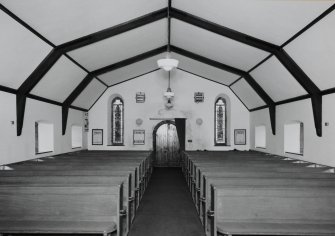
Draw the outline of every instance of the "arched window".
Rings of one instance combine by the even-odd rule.
[[[115,98],[114,98],[111,105],[112,105],[112,118],[111,123],[112,127],[112,136],[111,134],[112,140],[111,140],[112,145],[123,145],[124,141],[124,105],[122,99],[118,97],[117,97]]]
[[[226,114],[226,101],[224,98],[220,97],[216,100],[215,105],[215,145],[217,146],[222,145],[226,145],[227,143],[226,131],[227,125],[226,119],[227,115]]]

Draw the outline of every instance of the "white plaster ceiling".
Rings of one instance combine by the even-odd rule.
[[[93,79],[90,83],[82,92],[76,99],[72,104],[72,105],[83,108],[88,109],[90,108],[106,89],[106,86],[104,85],[99,81],[95,79]]]
[[[221,25],[264,40],[278,45],[282,44],[317,17],[335,2],[332,0],[322,0],[317,1],[309,0],[273,0],[269,1],[263,0],[180,0],[173,0],[173,7],[187,12],[197,16]]]
[[[0,12],[0,27],[1,31],[0,38],[0,85],[16,89],[18,89],[20,86],[29,76],[48,54],[52,49],[51,47],[14,20],[1,10]]]
[[[269,53],[263,51],[238,42],[214,33],[178,20],[172,19],[171,40],[172,45],[176,46],[200,55],[217,61],[246,71],[250,69],[267,56]]]
[[[163,19],[155,22],[118,35],[76,50],[69,53],[72,57],[90,71],[98,69],[102,67],[107,66],[126,59],[157,48],[167,44],[167,20]]]
[[[274,101],[279,101],[295,97],[306,94],[306,92],[303,88],[290,73],[278,60],[276,57],[273,56],[265,62],[250,73],[256,81]]]
[[[167,6],[167,1],[140,0],[135,2],[128,0],[121,1],[99,0],[28,0],[0,0],[3,5],[56,45],[123,23]],[[180,9],[205,19],[276,44],[280,45],[327,9],[335,2],[327,0],[318,1],[282,0],[269,1],[259,0],[210,0],[206,1],[194,0],[173,0],[173,7]],[[2,31],[0,38],[0,85],[16,89],[21,85],[45,58],[52,49],[51,47],[17,22],[0,10],[0,27]],[[160,47],[167,44],[167,19],[158,21],[78,49],[68,53],[79,63],[91,71],[110,65]],[[171,39],[172,45],[239,69],[247,71],[269,54],[263,51],[172,18]],[[334,73],[335,63],[335,13],[332,12],[284,48],[321,90],[335,87]],[[47,73],[31,92],[36,95],[61,102],[69,95],[85,76],[85,72],[63,56]],[[304,90],[281,64],[273,57],[250,73],[275,102],[306,94]],[[238,76],[172,52],[171,54],[180,60],[180,69],[229,86]],[[99,76],[109,85],[113,85],[156,69],[156,56]],[[249,108],[266,105],[243,78],[232,86],[233,90]],[[73,103],[88,109],[106,88],[102,83],[94,79]]]
[[[335,13],[334,11],[328,15],[307,31],[284,48],[295,61],[321,90],[335,87],[335,76],[334,78],[335,70]]]
[[[40,33],[52,42],[57,45],[73,40],[78,38],[125,22],[163,8],[167,7],[167,1],[139,0],[89,0],[0,0],[1,3],[21,18]]]
[[[64,56],[62,56],[56,63],[47,73],[31,92],[33,94],[53,100],[60,102],[63,102],[71,93],[76,87],[84,78],[87,74],[86,72],[76,65],[74,63]]]
[[[156,69],[158,69],[157,60],[165,57],[166,53],[163,53],[158,55],[129,65],[112,71],[101,75],[99,77],[100,79],[110,86],[113,85],[117,84],[141,75],[147,73]]]
[[[248,108],[250,109],[266,105],[264,101],[262,99],[245,80],[246,79],[242,78],[231,86],[231,88],[235,93]]]
[[[171,53],[172,57],[178,59],[179,63],[178,68],[195,74],[220,83],[225,85],[229,85],[239,78],[239,76],[228,72],[209,65],[200,62],[176,53]]]

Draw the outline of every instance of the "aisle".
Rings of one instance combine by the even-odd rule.
[[[190,194],[180,168],[155,168],[148,187],[144,195],[136,217],[130,232],[129,236],[199,236],[203,236],[205,235]]]

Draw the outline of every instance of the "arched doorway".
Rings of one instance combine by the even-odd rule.
[[[159,123],[155,126],[153,133],[153,147],[155,156],[154,163],[154,167],[180,167],[180,157],[179,153],[180,147],[175,122],[167,120]]]

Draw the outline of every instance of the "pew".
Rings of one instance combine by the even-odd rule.
[[[334,209],[335,175],[327,173],[331,167],[308,168],[310,163],[287,160],[283,157],[273,156],[255,152],[187,152],[182,155],[182,168],[200,217],[205,229],[209,235],[314,235],[334,235],[335,210],[325,209],[329,207]],[[297,207],[279,208],[286,202]],[[314,218],[303,217],[314,212]],[[260,218],[254,217],[263,214],[268,217]],[[236,194],[230,193],[237,190]],[[304,204],[308,204],[305,210]],[[249,214],[249,218],[243,218]],[[317,196],[320,190],[320,197]],[[262,204],[265,205],[262,210]]]
[[[201,187],[201,181],[206,172],[215,173],[219,175],[222,173],[236,172],[236,171],[245,173],[250,172],[273,173],[281,173],[279,172],[288,173],[297,173],[301,172],[306,173],[320,173],[320,170],[317,168],[304,168],[295,166],[291,166],[271,165],[273,164],[265,165],[253,165],[247,166],[247,164],[243,165],[242,164],[236,165],[226,165],[220,166],[220,164],[216,164],[218,165],[209,167],[205,165],[204,167],[200,166],[195,166],[195,171],[191,172],[189,179],[189,185],[192,196],[195,202],[197,201],[196,197],[197,187]],[[200,182],[200,186],[199,185]]]
[[[78,185],[78,184],[87,186],[102,185],[102,184],[107,185],[123,184],[123,201],[122,206],[124,211],[127,215],[127,219],[124,223],[123,228],[128,232],[131,224],[134,218],[136,209],[132,187],[131,180],[131,175],[129,172],[128,175],[124,174],[103,176],[63,176],[65,175],[59,176],[0,176],[0,187],[4,185],[19,186],[42,186],[40,185],[49,186],[67,186]]]
[[[261,176],[253,178],[242,178],[220,177],[212,177],[204,176],[203,182],[203,186],[199,190],[199,196],[197,204],[197,208],[203,224],[205,229],[207,225],[207,220],[206,213],[209,209],[211,199],[209,198],[210,194],[211,186],[213,185],[218,188],[218,187],[237,186],[254,186],[261,187],[259,186],[284,187],[298,188],[305,187],[325,187],[335,189],[335,178],[313,178],[313,176],[309,176],[308,178],[279,178],[275,175],[266,178],[262,178]]]
[[[145,187],[146,188],[149,177],[149,173],[150,169],[144,169],[144,165],[140,159],[140,161],[126,160],[104,160],[106,161],[98,160],[91,160],[93,161],[84,160],[77,162],[71,162],[70,159],[66,161],[64,160],[55,162],[51,161],[33,162],[24,162],[8,165],[11,168],[15,170],[27,170],[25,169],[34,170],[53,170],[57,169],[68,170],[88,170],[92,169],[101,170],[105,170],[109,169],[110,170],[115,169],[122,170],[126,170],[132,167],[139,173],[133,176],[139,177],[133,181],[138,186],[138,196],[139,200],[143,195]]]
[[[28,178],[40,176],[42,177],[53,176],[84,176],[88,178],[99,176],[108,176],[112,177],[122,175],[130,175],[132,179],[128,182],[131,184],[131,192],[131,196],[129,196],[129,200],[133,203],[134,207],[132,215],[132,221],[133,221],[135,214],[136,209],[139,207],[139,203],[140,199],[139,194],[139,188],[138,184],[137,169],[133,170],[133,168],[124,170],[120,170],[120,168],[110,168],[107,170],[60,170],[56,168],[52,170],[31,170],[27,169],[23,170],[10,170],[0,171],[0,178],[7,177],[14,177],[23,176]]]
[[[82,185],[60,186],[55,185],[51,186],[42,185],[38,186],[9,186],[4,185],[0,186],[0,200],[1,204],[0,219],[0,234],[19,234],[23,233],[28,234],[88,234],[111,235],[124,236],[125,234],[122,227],[123,215],[122,201],[123,185],[104,185],[88,186]]]
[[[221,235],[335,235],[335,189],[324,187],[298,187],[278,186],[274,187],[270,186],[221,186],[211,185],[211,204],[210,209],[207,213],[209,222],[208,227],[209,235],[216,236],[217,232]]]
[[[121,236],[126,235],[133,220],[141,198],[148,183],[152,170],[152,158],[149,152],[93,152],[81,151],[63,155],[40,158],[33,160],[18,163],[10,164],[8,170],[0,171],[0,189],[8,188],[17,189],[29,188],[32,191],[42,187],[47,192],[52,188],[67,188],[74,187],[75,189],[83,187],[87,188],[107,185],[111,187],[115,185],[121,185],[122,189],[117,213],[119,216],[118,221],[113,221],[109,230],[101,231],[105,222],[102,216],[96,217],[97,222],[93,222],[81,219],[79,216],[77,221],[69,221],[72,225],[71,227],[66,225],[58,219],[54,221],[51,216],[46,217],[44,222],[48,221],[45,227],[37,221],[28,221],[24,218],[20,223],[29,233],[48,234],[53,233],[68,234],[67,232],[79,234],[82,233],[94,233],[101,234],[116,233]],[[19,229],[15,232],[14,228],[8,229],[4,233],[10,234],[24,232]],[[76,223],[79,226],[85,225],[87,222],[87,230],[81,231],[75,228]],[[15,225],[14,214],[12,219],[8,218],[5,224]],[[28,191],[23,193],[29,198],[33,193]],[[61,223],[66,231],[57,230]],[[70,210],[76,211],[69,203]],[[17,219],[21,219],[21,215],[17,215]],[[41,196],[42,199],[47,193]],[[52,203],[49,207],[53,208]],[[29,211],[35,212],[29,208]],[[33,227],[26,227],[30,225]]]

